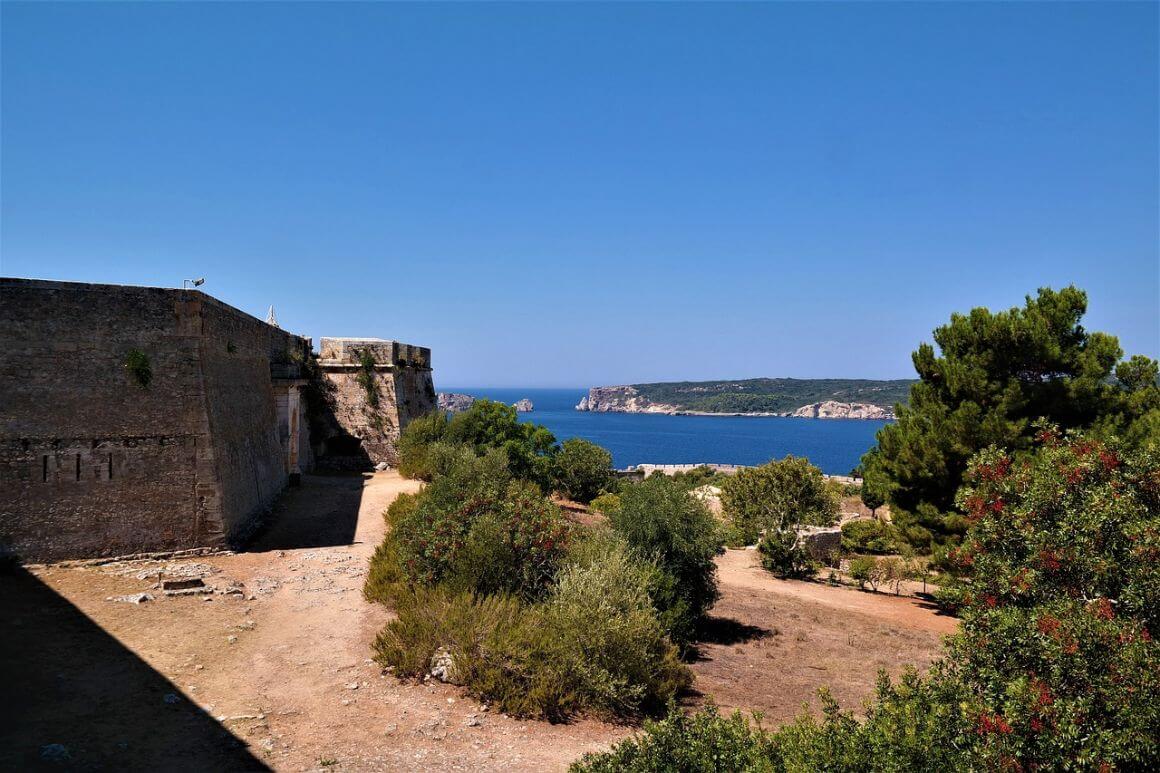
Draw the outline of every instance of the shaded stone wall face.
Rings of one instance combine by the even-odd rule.
[[[213,303],[202,306],[202,375],[206,397],[205,404],[223,517],[222,524],[227,541],[236,544],[250,535],[263,514],[286,485],[285,449],[277,416],[271,366],[290,377],[296,376],[294,354],[302,358],[310,351],[305,340],[221,304]]]
[[[271,368],[279,356],[292,361],[292,352],[308,350],[309,343],[194,291],[0,279],[0,548],[29,559],[63,559],[224,545],[243,536],[286,483],[283,449],[276,425]],[[125,366],[131,349],[146,355],[153,378],[142,386]]]

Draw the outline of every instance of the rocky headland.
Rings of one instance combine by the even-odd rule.
[[[523,398],[514,403],[513,406],[517,412],[534,412],[534,406],[531,400],[527,398]]]
[[[895,416],[891,406],[866,402],[829,399],[797,405],[788,410],[702,410],[686,405],[655,400],[646,395],[635,385],[592,387],[575,408],[579,411],[664,414],[671,415],[739,416],[768,416],[831,419],[893,420]],[[685,392],[697,392],[697,387],[688,387]]]
[[[892,409],[867,403],[847,403],[835,401],[825,401],[800,407],[788,415],[795,417],[806,418],[837,419],[864,419],[893,420],[895,417]]]
[[[442,411],[454,413],[466,411],[473,405],[475,398],[471,395],[456,393],[438,393],[437,398],[438,409]]]
[[[591,387],[588,393],[575,408],[579,411],[641,413],[678,413],[676,406],[653,402],[647,398],[640,395],[635,387],[630,386]]]

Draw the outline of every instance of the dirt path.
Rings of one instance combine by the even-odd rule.
[[[382,511],[400,492],[417,490],[417,484],[388,472],[365,476],[311,476],[284,497],[269,529],[244,553],[168,562],[114,564],[97,567],[42,567],[0,581],[0,606],[17,635],[4,639],[0,659],[7,668],[0,676],[25,708],[21,723],[0,728],[0,767],[30,767],[64,751],[78,768],[95,769],[561,770],[585,752],[605,748],[632,729],[586,720],[558,726],[497,716],[452,686],[403,683],[382,673],[370,659],[372,641],[391,613],[361,597],[369,557],[385,532]],[[726,707],[763,710],[772,723],[791,718],[822,684],[830,684],[839,700],[852,708],[871,691],[876,669],[928,663],[954,622],[904,600],[805,583],[782,583],[751,566],[752,554],[730,550],[720,561],[723,596],[694,667],[696,691]],[[205,582],[220,589],[240,585],[238,593],[167,597],[153,587],[158,569],[205,574]],[[139,605],[109,599],[145,591],[156,599]]]
[[[700,648],[701,658],[691,665],[696,676],[695,689],[724,708],[762,712],[766,726],[776,726],[793,719],[805,704],[815,709],[820,705],[817,689],[825,685],[845,709],[860,711],[863,699],[872,693],[879,668],[897,675],[905,664],[926,668],[941,649],[942,636],[955,630],[956,619],[937,615],[917,600],[867,593],[815,583],[777,580],[758,566],[754,551],[728,550],[718,561],[721,598],[712,611],[712,619]]]
[[[949,634],[956,630],[958,622],[955,617],[939,614],[935,605],[916,598],[858,591],[849,588],[828,586],[820,583],[792,580],[780,580],[773,577],[758,565],[755,550],[727,550],[718,563],[722,585],[762,591],[774,595],[809,601],[836,610],[842,610],[869,616],[908,628],[928,631],[938,634]]]
[[[417,490],[417,484],[388,471],[363,478],[311,476],[282,500],[272,527],[245,553],[171,562],[209,568],[207,583],[220,587],[242,582],[244,594],[166,597],[151,588],[153,578],[138,579],[153,564],[39,568],[16,584],[0,579],[5,616],[15,615],[26,645],[6,660],[25,672],[45,675],[22,686],[19,697],[44,709],[0,736],[0,768],[40,763],[63,747],[73,763],[86,769],[291,770],[561,770],[586,751],[601,749],[630,730],[589,721],[556,726],[493,714],[452,686],[408,684],[387,676],[370,660],[372,640],[390,616],[383,607],[365,601],[360,592],[369,557],[385,531],[382,512],[399,492]],[[58,648],[41,644],[59,640],[61,615],[77,622],[78,635]],[[157,597],[141,605],[111,602],[108,598],[146,591]],[[44,694],[60,682],[68,684],[57,700]],[[36,610],[54,606],[52,616]]]

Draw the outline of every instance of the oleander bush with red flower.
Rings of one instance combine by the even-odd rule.
[[[1073,760],[1081,766],[1133,768],[1156,762],[1160,747],[1160,648],[1154,640],[1160,609],[1160,457],[1155,447],[1125,454],[1113,444],[1048,428],[1038,434],[1039,449],[1032,456],[1016,460],[994,448],[977,455],[957,499],[971,524],[966,538],[951,556],[967,573],[955,589],[964,621],[962,632],[951,641],[948,657],[952,673],[981,705],[976,728],[990,760],[1027,766]]]
[[[1160,647],[1156,641],[1160,596],[1160,449],[1153,445],[1126,453],[1114,442],[1048,429],[1039,432],[1036,448],[1018,458],[991,447],[973,458],[957,500],[970,522],[964,541],[949,558],[963,571],[954,591],[962,622],[961,631],[948,639],[947,651],[926,676],[910,672],[894,685],[884,675],[862,721],[826,700],[823,721],[807,717],[770,735],[752,730],[753,749],[760,749],[760,764],[747,764],[745,769],[792,770],[1154,770],[1160,760]],[[687,749],[673,741],[671,728],[663,728],[582,761],[577,770],[664,770],[687,758]],[[714,770],[709,763],[683,766],[685,770]]]

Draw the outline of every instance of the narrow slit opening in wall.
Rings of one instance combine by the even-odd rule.
[[[78,452],[75,456],[75,479],[79,482],[81,475],[81,456]]]
[[[107,460],[107,476],[108,480],[112,480],[113,476],[113,460],[112,453],[109,453]]]
[[[43,454],[42,459],[42,482],[47,482],[48,472],[48,456]]]

